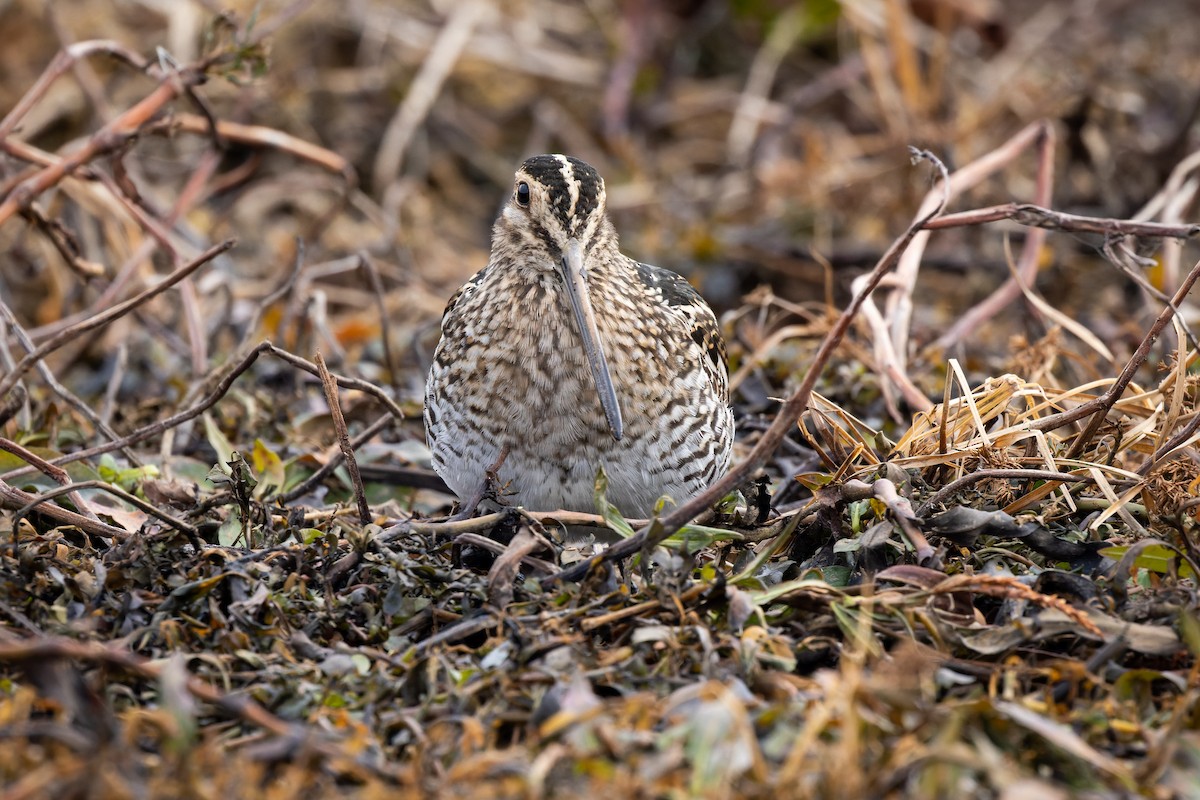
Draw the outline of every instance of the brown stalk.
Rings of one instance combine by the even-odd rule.
[[[1200,223],[1180,224],[1161,223],[1122,219],[1093,217],[1056,211],[1036,204],[1020,203],[1010,203],[1001,205],[944,215],[926,224],[926,229],[935,230],[977,225],[989,222],[1010,220],[1024,226],[1056,231],[1132,236],[1159,237],[1190,239],[1200,237]]]
[[[63,524],[75,526],[86,533],[106,538],[123,539],[130,535],[126,531],[68,510],[55,505],[49,505],[41,512]],[[0,478],[0,506],[13,510],[23,508],[38,500],[38,496],[23,491],[11,486]],[[14,524],[13,531],[15,537],[18,528]]]
[[[534,552],[543,547],[546,543],[544,538],[540,536],[529,526],[523,526],[492,564],[486,580],[488,601],[497,608],[507,607],[512,601],[515,592],[514,583],[518,575],[521,564]]]
[[[290,502],[303,495],[333,472],[344,461],[344,451],[339,447],[338,452],[331,455],[323,465],[307,478],[279,497],[284,502]],[[350,442],[351,452],[361,447],[393,421],[394,417],[390,413],[383,415],[365,429]]]
[[[898,263],[894,274],[889,276],[888,284],[892,290],[886,297],[884,314],[879,313],[871,299],[864,304],[863,317],[871,332],[876,365],[886,378],[881,385],[890,415],[900,420],[895,397],[898,389],[911,406],[918,409],[929,408],[928,400],[907,376],[906,367],[914,294],[925,248],[930,236],[927,231],[917,235]],[[1008,166],[1029,148],[1036,145],[1040,151],[1038,187],[1039,196],[1049,197],[1049,179],[1054,129],[1044,120],[1031,123],[996,148],[984,154],[952,173],[944,185],[931,188],[922,201],[915,216],[922,217],[940,202],[948,203],[957,196]],[[968,313],[984,317],[1011,301],[1001,296],[1003,288]],[[1031,236],[1026,242],[1021,258],[1022,269],[1029,271],[1034,264],[1039,243]]]
[[[830,357],[849,329],[863,303],[883,278],[895,265],[913,238],[923,230],[925,224],[944,210],[945,198],[942,202],[912,223],[902,236],[890,246],[822,341],[800,385],[780,408],[771,424],[745,459],[705,490],[657,520],[642,528],[634,535],[575,565],[543,580],[543,585],[580,579],[602,563],[627,557],[645,549],[653,548],[722,498],[745,483],[766,463],[807,409],[814,386]],[[931,154],[914,152],[914,158],[930,159],[941,170],[943,183],[949,180],[944,165]]]
[[[51,464],[19,444],[6,438],[0,437],[0,450],[4,450],[28,463],[42,472],[65,489],[72,503],[87,517],[98,522],[98,518],[75,492],[75,488],[66,470]],[[11,524],[15,530],[19,519],[24,513],[25,509],[21,510]]]
[[[471,546],[500,555],[505,554],[510,548],[500,542],[477,533],[469,532],[458,535],[454,540],[454,546],[460,549],[465,546]],[[558,569],[554,563],[523,553],[520,557],[520,563],[542,574],[550,574]]]
[[[7,375],[0,379],[0,397],[6,395],[25,372],[46,356],[85,333],[108,324],[132,311],[187,277],[214,258],[233,247],[236,241],[229,239],[210,248],[196,258],[165,277],[158,283],[126,301],[116,305],[92,317],[84,319],[60,332],[23,357]]]
[[[337,382],[329,372],[322,354],[317,352],[314,359],[327,401],[340,449],[348,470],[355,495],[360,522],[365,525],[371,521],[370,510],[365,497],[365,491],[352,446],[349,438],[348,429],[341,408],[338,396]]]
[[[1175,310],[1186,298],[1193,285],[1200,276],[1200,262],[1196,263],[1186,276],[1170,302],[1163,309],[1140,344],[1113,383],[1103,395],[1070,411],[1060,413],[1035,422],[1031,427],[1040,430],[1052,430],[1091,415],[1092,419],[1084,431],[1075,438],[1066,456],[1069,459],[1078,458],[1096,434],[1110,410],[1119,399],[1148,356],[1155,342],[1175,314]]]
[[[347,193],[358,185],[358,177],[352,165],[341,155],[282,131],[270,127],[240,123],[224,120],[216,120],[215,133],[223,140],[278,150],[302,161],[308,162],[330,172],[338,173],[343,178]],[[208,120],[199,115],[184,112],[176,114],[150,127],[150,131],[170,133],[180,129],[195,134],[205,134],[210,132],[211,127]]]
[[[42,99],[55,80],[70,69],[77,60],[101,53],[109,55],[128,64],[139,71],[145,71],[150,63],[119,42],[112,40],[90,40],[73,44],[59,52],[33,85],[0,123],[0,140],[6,139],[16,128],[22,118]]]
[[[90,404],[84,402],[59,381],[44,361],[38,361],[37,366],[38,373],[47,386],[78,413],[92,423],[98,431],[110,440],[118,440],[119,436]],[[4,322],[27,352],[32,352],[36,349],[28,335],[6,303],[0,298],[0,322]],[[133,451],[126,450],[124,454],[132,464],[140,465],[141,461]]]
[[[193,419],[215,404],[228,392],[235,380],[251,366],[263,352],[269,353],[314,375],[318,375],[318,368],[310,362],[275,346],[268,341],[263,341],[226,370],[211,392],[195,404],[165,419],[159,420],[134,431],[120,439],[52,459],[49,463],[59,465],[83,460],[131,445],[165,432]],[[340,387],[364,392],[374,397],[392,412],[396,419],[404,419],[404,413],[382,389],[366,381],[334,375],[335,380]],[[22,468],[0,475],[0,479],[14,477],[25,474],[30,468]]]
[[[59,488],[41,493],[25,506],[17,510],[12,521],[14,525],[37,506],[64,494],[72,495],[74,491],[82,489],[98,489],[113,495],[134,506],[145,513],[160,520],[184,534],[194,541],[199,541],[199,532],[195,527],[164,512],[153,505],[118,487],[101,480],[90,480],[76,483],[65,484]]]
[[[361,269],[366,273],[379,314],[384,363],[390,376],[393,389],[397,389],[399,374],[391,346],[390,319],[384,302],[385,292],[382,280],[377,266],[366,250],[361,250],[358,254]]]
[[[167,76],[152,93],[114,119],[90,137],[79,150],[40,171],[14,188],[0,205],[0,225],[27,206],[35,198],[102,153],[114,151],[135,135],[144,124],[181,93],[184,85],[199,83],[204,75],[198,71],[189,71]]]
[[[1022,284],[1033,288],[1036,278],[1038,257],[1045,238],[1045,231],[1038,226],[1027,235],[1015,270],[994,293],[962,314],[936,342],[936,346],[945,350],[963,339],[985,321],[999,313],[1022,294]],[[1029,127],[1034,131],[1038,150],[1038,158],[1034,201],[1040,205],[1019,204],[1027,208],[1038,208],[1049,205],[1052,201],[1055,143],[1054,129],[1049,123],[1042,121]]]

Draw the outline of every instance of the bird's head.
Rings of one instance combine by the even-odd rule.
[[[622,438],[623,423],[605,352],[600,340],[588,282],[588,264],[599,248],[617,248],[616,238],[605,214],[605,188],[603,180],[594,168],[579,159],[562,155],[539,155],[526,160],[516,172],[513,193],[503,210],[496,231],[522,252],[521,268],[553,270],[561,281],[562,290],[568,300],[612,435],[618,440]]]
[[[519,236],[526,253],[539,250],[547,251],[549,261],[557,262],[574,243],[587,255],[599,233],[606,228],[604,181],[593,167],[577,158],[561,155],[539,155],[526,160],[516,172],[512,194],[502,213],[501,224],[512,234]]]

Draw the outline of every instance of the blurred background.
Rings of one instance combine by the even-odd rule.
[[[751,406],[795,379],[828,321],[826,304],[844,305],[850,281],[870,268],[913,217],[934,173],[911,165],[907,145],[928,148],[953,169],[991,152],[1036,119],[1051,119],[1056,136],[1053,206],[1063,211],[1129,217],[1157,192],[1200,140],[1200,16],[1191,0],[809,0],[588,0],[395,0],[391,2],[218,2],[214,0],[0,1],[0,113],[8,113],[67,44],[108,38],[167,67],[218,55],[194,101],[179,99],[124,150],[92,165],[113,174],[146,213],[162,222],[183,261],[227,236],[239,245],[201,273],[183,300],[166,300],[56,357],[57,374],[85,397],[104,390],[119,355],[128,365],[117,395],[148,405],[180,396],[242,345],[267,337],[303,355],[322,349],[336,366],[394,386],[405,400],[417,403],[444,302],[459,284],[486,263],[491,225],[521,158],[541,152],[565,152],[592,162],[607,179],[610,210],[627,254],[686,274],[723,317],[735,365],[784,324],[802,326],[764,360],[762,380],[745,382]],[[39,212],[71,233],[88,275],[27,218],[0,225],[0,288],[36,341],[120,285],[136,288],[171,267],[137,219],[87,180],[67,180],[38,200]],[[1027,229],[1001,223],[939,232],[931,238],[918,283],[911,346],[914,354],[1003,281]],[[1102,335],[1118,355],[1140,337],[1152,305],[1102,257],[1097,239],[1052,233],[1039,259],[1039,287],[1049,301]],[[44,151],[66,153],[154,89],[154,79],[103,55],[78,61],[39,95],[13,136]],[[955,353],[984,374],[1003,368],[1015,334],[1033,342],[1044,334],[1019,303],[959,343]],[[1033,197],[1036,155],[1032,149],[954,202],[954,211]],[[942,352],[914,366],[914,381],[940,396]],[[0,157],[0,181],[28,175],[29,164],[6,146]],[[869,343],[861,331],[844,358],[870,364]],[[228,126],[220,144],[206,132],[205,116]],[[297,241],[303,241],[302,270],[279,298],[297,259]],[[1175,212],[1191,214],[1190,193]],[[147,384],[146,372],[171,379]]]

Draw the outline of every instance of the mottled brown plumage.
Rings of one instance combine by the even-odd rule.
[[[601,465],[609,477],[609,500],[628,516],[648,515],[662,494],[680,502],[708,485],[727,470],[734,434],[724,345],[714,315],[699,295],[679,274],[633,261],[619,252],[617,235],[606,215],[604,183],[593,168],[577,159],[548,154],[528,159],[516,173],[514,192],[494,227],[490,262],[451,297],[442,320],[442,334],[427,381],[425,420],[434,468],[461,499],[473,496],[484,484],[486,470],[503,457],[498,473],[501,502],[537,510],[594,511],[593,485]]]

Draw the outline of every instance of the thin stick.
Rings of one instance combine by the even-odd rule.
[[[1071,459],[1078,458],[1103,423],[1108,413],[1120,397],[1148,356],[1156,340],[1168,324],[1200,275],[1200,261],[1189,272],[1170,302],[1165,305],[1149,331],[1115,380],[1104,394],[1074,411],[1087,410],[1073,419],[1081,419],[1089,414],[1093,415],[1087,427],[1073,442],[1065,458]],[[1041,430],[1049,429],[1036,425]]]
[[[1022,295],[1022,284],[1031,288],[1036,284],[1037,262],[1047,233],[1039,225],[1025,237],[1020,258],[1013,275],[1003,282],[992,294],[963,313],[947,331],[937,339],[936,345],[944,349],[949,348],[967,336],[986,320],[992,318]],[[1034,201],[1040,205],[1023,204],[1023,208],[1039,208],[1049,205],[1052,201],[1054,167],[1055,139],[1053,126],[1043,122],[1037,128],[1038,158]]]
[[[384,362],[388,369],[393,390],[397,389],[398,375],[397,364],[393,356],[391,345],[390,322],[384,302],[385,293],[381,277],[377,267],[365,249],[358,252],[361,269],[366,273],[379,312]]]
[[[364,526],[371,521],[370,510],[365,497],[365,491],[353,449],[350,443],[348,431],[338,398],[337,383],[329,372],[322,354],[317,352],[314,359],[329,407],[340,449],[348,470],[356,499],[360,521]]]
[[[38,361],[37,366],[38,372],[47,386],[77,412],[90,421],[102,435],[112,441],[121,437],[108,425],[103,416],[90,405],[79,398],[59,381],[44,361]],[[6,323],[26,352],[32,352],[36,349],[32,341],[7,304],[0,297],[0,320]],[[125,450],[124,454],[129,461],[136,466],[141,466],[142,462],[131,450]]]
[[[59,332],[21,359],[7,375],[0,379],[0,397],[6,395],[25,372],[44,357],[85,333],[108,324],[124,316],[149,300],[164,292],[216,257],[234,246],[235,240],[229,239],[210,248],[195,259],[167,276],[156,285],[145,290],[129,300],[116,305],[93,317],[87,318]]]
[[[488,8],[488,4],[479,0],[470,0],[452,5],[452,10],[436,41],[406,91],[404,99],[389,122],[377,149],[372,172],[374,185],[381,193],[395,181],[413,137],[432,108],[444,83],[470,40],[476,26]]]
[[[33,85],[0,123],[0,140],[7,138],[13,131],[21,120],[43,97],[55,80],[71,68],[75,61],[99,53],[104,53],[129,64],[139,71],[147,69],[149,63],[138,54],[116,40],[91,40],[72,44],[59,52]]]
[[[105,538],[122,540],[128,537],[128,531],[97,521],[55,505],[51,505],[42,510],[42,513],[64,524],[75,526],[87,533]],[[0,507],[13,510],[22,508],[37,499],[36,496],[11,486],[0,479]],[[18,527],[13,525],[13,536],[17,537]]]
[[[115,408],[119,391],[124,380],[128,365],[128,348],[125,342],[120,342],[117,347],[114,357],[115,361],[112,372],[107,383],[99,418],[107,425],[111,424],[112,415]]]
[[[157,435],[184,423],[198,416],[221,399],[228,391],[237,377],[250,367],[261,353],[272,348],[270,342],[264,342],[227,370],[212,392],[196,404],[168,418],[156,421],[134,431],[119,440],[72,453],[50,460],[51,464],[58,465],[83,460],[134,444]],[[4,475],[0,475],[0,479],[14,477],[23,474],[23,470],[14,470]]]
[[[87,517],[98,522],[98,518],[74,491],[74,487],[66,470],[51,464],[19,444],[6,438],[0,437],[0,449],[16,456],[42,472],[66,490],[72,503]],[[23,514],[19,512],[12,522],[14,530],[19,519]]]
[[[250,351],[240,360],[228,368],[213,390],[196,404],[168,418],[151,423],[115,441],[51,459],[49,463],[59,465],[87,459],[131,445],[167,431],[193,419],[224,397],[236,379],[252,365],[262,353],[268,353],[318,376],[317,367],[310,362],[275,346],[270,341],[264,341]],[[372,396],[391,411],[396,419],[405,419],[404,411],[379,387],[366,381],[334,375],[334,379],[341,388],[361,391]],[[31,468],[22,468],[0,475],[0,479],[14,477],[27,473]]]
[[[199,532],[195,527],[164,512],[147,502],[118,487],[101,480],[90,480],[76,483],[70,483],[37,495],[28,504],[17,510],[13,518],[13,526],[37,506],[64,494],[69,494],[82,489],[99,489],[115,496],[136,507],[147,514],[157,518],[186,535],[194,541],[199,541]]]
[[[1092,217],[1061,212],[1035,204],[1021,203],[1010,203],[1002,205],[989,207],[946,215],[926,223],[926,229],[933,230],[979,225],[983,223],[1010,220],[1024,226],[1066,232],[1191,239],[1200,237],[1200,222],[1182,225],[1110,218]]]
[[[46,167],[14,188],[0,205],[0,225],[24,208],[36,197],[99,155],[117,149],[126,141],[136,135],[142,126],[168,103],[177,97],[185,83],[197,83],[203,79],[203,73],[190,70],[184,73],[168,75],[153,92],[106,125],[88,139],[80,149],[53,165]]]
[[[344,453],[339,446],[339,451],[331,456],[323,465],[307,478],[279,497],[285,503],[293,501],[297,498],[302,496],[342,464],[344,457]],[[359,434],[350,442],[351,450],[356,450],[361,447],[393,421],[394,417],[390,414],[384,414]]]
[[[830,357],[845,335],[865,300],[888,272],[893,268],[908,245],[929,220],[937,216],[945,207],[945,194],[941,203],[913,222],[901,237],[892,244],[879,261],[860,291],[853,298],[823,340],[801,384],[780,408],[771,424],[745,459],[712,485],[658,520],[640,529],[634,536],[617,543],[598,554],[541,581],[543,585],[580,579],[602,563],[626,557],[657,545],[730,492],[749,480],[767,461],[807,409],[814,386]],[[944,186],[949,179],[945,166],[930,153],[914,151],[914,158],[930,159],[941,173]]]
[[[23,385],[19,384],[9,394],[0,398],[0,426],[4,425],[14,416],[15,416],[24,404],[27,398],[27,394]]]

